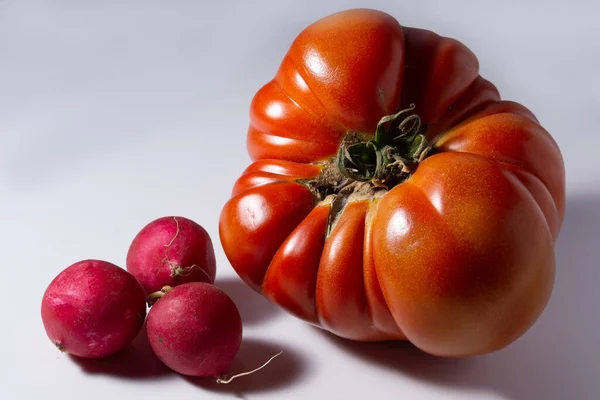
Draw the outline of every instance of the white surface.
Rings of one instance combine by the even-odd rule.
[[[200,399],[243,396],[268,399],[600,399],[599,367],[600,243],[600,44],[597,1],[315,1],[60,1],[36,2],[5,0],[0,2],[0,237],[3,277],[0,381],[3,399]],[[482,73],[499,87],[504,98],[520,101],[532,109],[561,146],[567,166],[568,200],[566,219],[557,250],[558,267],[555,291],[546,312],[526,335],[502,352],[467,360],[433,359],[407,347],[347,344],[329,337],[276,309],[237,281],[218,242],[217,218],[236,177],[248,163],[244,144],[249,103],[255,91],[273,75],[291,41],[304,26],[332,12],[365,4],[392,13],[403,25],[423,27],[460,39],[479,56]],[[80,258],[103,258],[122,265],[131,238],[150,219],[169,214],[187,215],[205,226],[216,243],[219,282],[240,305],[245,322],[245,342],[234,368],[251,368],[282,348],[286,352],[263,372],[229,387],[204,388],[161,368],[140,346],[114,371],[102,363],[80,365],[53,349],[43,330],[39,310],[42,293],[56,273]]]

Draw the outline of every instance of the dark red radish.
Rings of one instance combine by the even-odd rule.
[[[183,283],[196,282],[202,282],[213,283],[215,279],[216,265],[213,245],[209,235],[203,227],[191,220],[183,217],[170,216],[157,219],[149,223],[136,235],[129,248],[126,261],[126,268],[141,284],[147,295],[160,290],[165,286],[174,287]]]
[[[99,358],[115,353],[129,345],[139,332],[146,316],[146,303],[144,291],[134,277],[125,270],[111,263],[100,260],[82,260],[68,267],[55,277],[46,290],[42,299],[41,314],[46,333],[52,342],[62,351],[76,356],[88,358]]]
[[[173,288],[165,288],[165,292],[149,311],[146,323],[146,330],[151,347],[159,359],[171,369],[183,375],[205,377],[219,377],[226,373],[241,344],[242,334],[242,322],[237,307],[225,292],[210,284],[198,282],[183,284]]]

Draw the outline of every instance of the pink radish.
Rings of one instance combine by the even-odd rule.
[[[76,356],[88,358],[100,358],[116,352],[130,344],[142,327],[146,313],[145,295],[143,289],[133,276],[123,269],[109,262],[98,260],[84,260],[71,265],[54,278],[45,292],[42,301],[41,311],[43,323],[48,337],[60,350]]]
[[[171,369],[183,375],[218,377],[226,372],[238,350],[242,339],[242,321],[237,308],[233,302],[223,291],[212,285],[205,283],[196,282],[184,284],[173,288],[166,288],[158,301],[153,305],[148,314],[146,329],[150,345],[159,359]]]
[[[165,286],[173,287],[187,282],[201,282],[214,283],[216,268],[214,249],[210,237],[204,228],[187,218],[170,216],[157,219],[146,225],[136,236],[131,244],[127,255],[126,268],[141,284],[147,295],[160,290]]]

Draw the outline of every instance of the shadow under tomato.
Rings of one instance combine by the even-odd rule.
[[[216,279],[215,285],[228,294],[237,306],[243,321],[245,325],[255,325],[264,323],[273,318],[283,315],[283,311],[269,301],[264,297],[256,292],[243,282],[240,278],[228,278]]]
[[[600,353],[600,341],[597,336],[600,331],[600,291],[597,286],[600,281],[600,195],[593,197],[570,198],[567,203],[565,220],[556,248],[556,281],[551,299],[544,313],[529,331],[518,340],[506,348],[492,354],[462,359],[446,359],[428,355],[406,342],[370,343],[353,342],[326,335],[337,346],[365,360],[396,370],[400,373],[441,386],[492,391],[508,399],[525,400],[537,399],[552,400],[574,399],[583,400],[600,399],[600,378],[598,364]]]
[[[165,378],[171,374],[171,370],[162,363],[154,354],[148,342],[144,325],[142,329],[131,345],[119,352],[104,358],[96,359],[88,359],[70,355],[70,358],[80,366],[85,373],[92,374],[98,374],[109,375],[129,379],[150,379]]]
[[[280,352],[284,352],[271,361],[267,366],[251,375],[239,377],[226,384],[218,384],[214,378],[183,377],[188,381],[197,386],[210,391],[235,394],[243,399],[245,394],[265,392],[280,389],[288,388],[301,382],[306,378],[309,370],[307,361],[301,355],[289,348],[278,343],[268,342],[251,338],[244,338],[237,354],[231,365],[229,374],[236,374],[252,370],[262,365],[270,358]]]

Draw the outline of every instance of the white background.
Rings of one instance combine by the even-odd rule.
[[[600,399],[600,268],[600,11],[595,1],[293,1],[61,1],[0,0],[0,247],[1,251],[0,378],[3,399],[199,399],[244,396],[249,399],[596,399]],[[365,5],[392,13],[404,25],[427,28],[461,40],[479,56],[482,74],[496,84],[504,97],[527,104],[562,147],[567,169],[568,197],[566,219],[557,248],[557,276],[554,294],[546,311],[531,330],[511,346],[494,354],[463,360],[445,360],[427,356],[407,346],[353,344],[330,337],[278,310],[238,281],[218,241],[218,215],[238,174],[248,163],[245,147],[249,103],[255,91],[273,76],[291,41],[306,25],[334,11]],[[103,258],[123,266],[129,242],[144,224],[163,215],[184,215],[204,225],[213,238],[218,260],[217,283],[237,301],[244,320],[244,343],[232,367],[235,371],[253,367],[281,349],[285,353],[260,373],[223,388],[171,374],[154,359],[141,339],[126,355],[111,361],[78,362],[56,351],[43,330],[39,310],[43,290],[59,271],[81,258]]]

